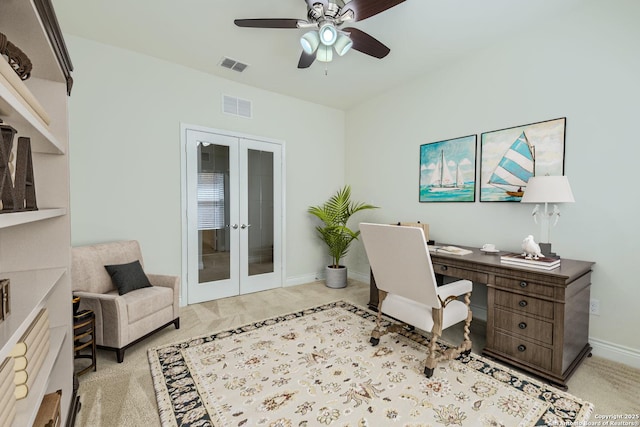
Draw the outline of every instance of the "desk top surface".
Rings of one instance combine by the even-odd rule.
[[[512,265],[501,262],[500,256],[514,251],[501,251],[494,253],[486,253],[477,248],[458,245],[454,245],[466,249],[471,250],[472,254],[462,255],[447,254],[442,252],[430,252],[431,257],[433,262],[444,261],[464,267],[465,264],[469,264],[476,268],[483,265],[489,269],[502,268],[513,270],[520,270],[538,274],[560,277],[571,279],[582,275],[591,270],[591,267],[596,263],[588,261],[573,260],[566,258],[561,258],[561,263],[559,268],[548,270],[532,267]],[[436,241],[436,246],[446,246],[449,244],[443,244]]]

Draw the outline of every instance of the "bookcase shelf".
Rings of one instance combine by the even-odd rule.
[[[10,279],[11,291],[11,300],[21,302],[18,304],[14,302],[11,306],[11,312],[0,325],[0,360],[4,360],[37,315],[49,295],[65,272],[67,270],[60,268],[19,272],[0,273],[1,277]]]
[[[33,222],[66,215],[67,211],[65,208],[46,208],[35,211],[8,213],[0,214],[0,229]]]
[[[30,138],[36,191],[39,204],[47,207],[32,211],[0,214],[0,279],[9,279],[10,312],[0,323],[0,361],[8,356],[42,308],[47,307],[50,331],[50,343],[49,350],[26,398],[17,402],[15,418],[9,422],[9,426],[18,427],[32,425],[44,394],[61,390],[61,425],[65,425],[77,409],[74,386],[70,262],[69,171],[68,152],[68,97],[72,81],[70,74],[72,68],[55,14],[50,0],[13,0],[0,2],[0,30],[10,41],[27,55],[33,66],[30,77],[24,81],[17,77],[3,55],[0,59],[0,120],[17,131],[16,137]]]

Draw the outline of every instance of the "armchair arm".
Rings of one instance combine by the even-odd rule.
[[[128,325],[128,313],[123,299],[118,294],[100,294],[82,291],[74,291],[73,294],[81,298],[80,307],[84,309],[89,309],[93,311],[95,316],[96,340],[96,344],[109,347],[120,348],[128,339],[128,330],[125,325]],[[107,330],[104,327],[105,324],[116,325],[116,327],[112,327]]]
[[[437,294],[441,300],[441,301],[445,301],[451,297],[457,297],[472,292],[473,285],[471,281],[467,280],[459,280],[449,284],[437,287]]]
[[[180,286],[180,278],[177,276],[154,274],[146,274],[151,284],[155,286],[167,287],[173,289],[173,313],[174,319],[179,318],[179,308]]]

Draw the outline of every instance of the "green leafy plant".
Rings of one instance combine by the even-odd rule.
[[[323,224],[316,227],[319,236],[327,245],[329,249],[329,253],[332,259],[332,268],[338,268],[340,265],[340,261],[348,252],[351,242],[359,237],[360,231],[354,231],[347,227],[347,223],[351,216],[357,212],[362,210],[379,208],[372,205],[360,202],[351,202],[351,189],[348,184],[341,189],[322,205],[309,207],[308,212],[321,220]]]

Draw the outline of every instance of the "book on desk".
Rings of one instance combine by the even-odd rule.
[[[512,265],[522,266],[546,270],[552,270],[560,267],[561,262],[559,258],[543,257],[539,257],[536,259],[529,258],[522,254],[514,253],[508,253],[500,256],[501,263]]]
[[[454,255],[467,255],[473,253],[473,251],[466,249],[461,248],[454,246],[440,246],[428,245],[429,253],[438,253]]]

